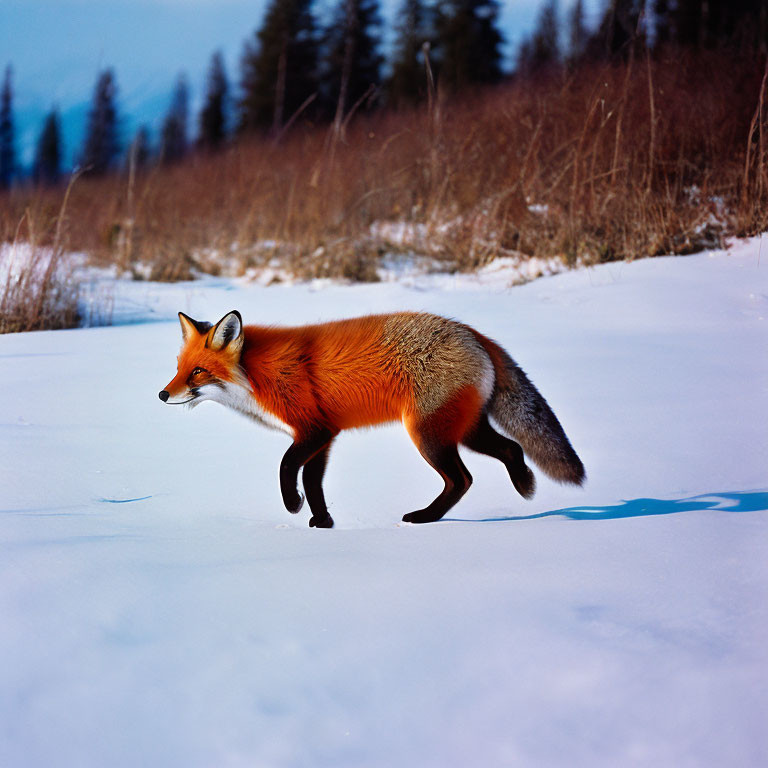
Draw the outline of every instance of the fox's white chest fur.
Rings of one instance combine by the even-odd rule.
[[[201,388],[201,395],[200,400],[207,399],[217,402],[242,414],[254,420],[265,427],[286,433],[293,438],[294,432],[292,428],[276,416],[263,408],[254,395],[246,378],[242,377],[244,381],[222,382]]]

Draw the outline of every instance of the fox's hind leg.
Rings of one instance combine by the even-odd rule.
[[[304,497],[299,492],[297,487],[299,470],[330,443],[336,434],[326,427],[320,427],[305,435],[297,438],[284,455],[281,463],[279,472],[281,492],[286,509],[292,513],[297,513],[303,505]]]
[[[441,475],[445,485],[441,493],[426,508],[407,514],[402,518],[404,522],[417,523],[433,522],[442,518],[461,498],[469,488],[472,482],[472,477],[460,457],[457,448],[456,432],[461,433],[461,425],[455,409],[450,407],[436,412],[426,419],[406,421],[406,428],[424,459]]]
[[[312,512],[312,516],[309,522],[309,527],[316,527],[329,528],[333,527],[333,520],[328,511],[322,486],[322,482],[325,472],[331,444],[329,443],[310,459],[303,467],[302,478],[307,501]]]
[[[483,412],[474,428],[462,438],[462,444],[474,451],[497,459],[505,464],[514,487],[524,498],[532,498],[535,492],[535,478],[531,470],[525,463],[522,449],[519,444],[497,432],[491,425],[485,412]]]
[[[404,522],[417,523],[423,523],[434,522],[441,519],[461,498],[471,485],[472,477],[460,458],[456,445],[422,444],[418,446],[422,455],[427,461],[443,478],[445,485],[443,490],[434,501],[425,508],[407,514],[402,518]]]

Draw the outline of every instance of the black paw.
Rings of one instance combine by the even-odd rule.
[[[309,521],[309,527],[326,528],[331,528],[334,526],[334,522],[331,516],[327,514],[323,517],[312,516]]]
[[[422,524],[436,521],[440,519],[439,517],[425,515],[423,510],[420,510],[404,515],[401,521],[416,524]]]
[[[292,514],[296,514],[302,509],[305,499],[304,495],[297,492],[294,496],[283,498],[286,509]]]

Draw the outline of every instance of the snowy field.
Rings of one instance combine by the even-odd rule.
[[[766,766],[768,752],[768,238],[738,243],[728,251],[583,269],[507,289],[503,269],[479,278],[426,276],[362,286],[319,284],[264,287],[226,279],[167,286],[119,282],[114,289],[116,327],[0,336],[0,767],[351,767]],[[213,322],[236,307],[248,322],[290,324],[405,308],[435,311],[464,320],[505,345],[552,405],[588,470],[585,488],[559,487],[537,472],[539,494],[528,503],[516,495],[500,463],[470,453],[464,457],[476,483],[444,522],[426,526],[398,525],[401,516],[433,499],[442,485],[398,426],[340,435],[332,455],[325,487],[336,529],[308,529],[308,509],[293,517],[281,505],[276,469],[289,441],[209,402],[192,412],[163,406],[156,394],[173,377],[180,338],[176,310]]]

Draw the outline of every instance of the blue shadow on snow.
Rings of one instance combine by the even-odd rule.
[[[481,519],[459,518],[444,518],[445,521],[464,522],[497,522],[531,520],[555,516],[562,516],[574,520],[607,520],[680,513],[685,512],[708,510],[717,510],[730,513],[762,511],[768,510],[768,491],[754,491],[708,493],[681,499],[665,500],[649,498],[639,498],[631,500],[625,500],[618,504],[605,506],[578,506],[554,510],[530,515],[490,517]]]

